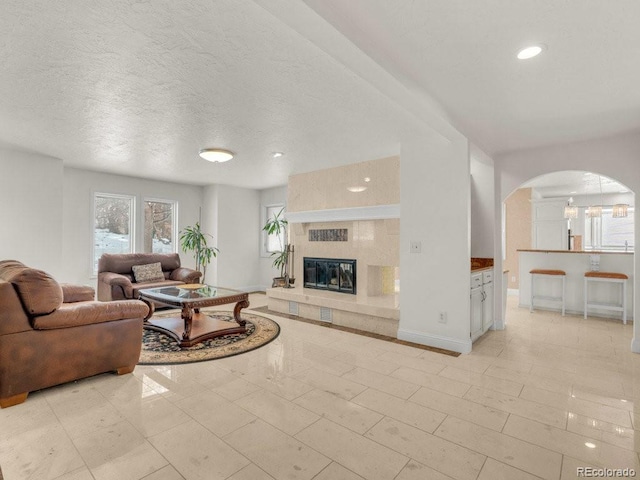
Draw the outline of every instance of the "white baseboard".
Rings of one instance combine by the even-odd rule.
[[[438,335],[431,334],[403,329],[399,329],[397,336],[398,339],[432,347],[440,348],[466,354],[470,353],[472,345],[471,340],[472,339],[464,340]]]

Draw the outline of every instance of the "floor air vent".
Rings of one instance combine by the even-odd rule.
[[[322,307],[320,307],[320,321],[331,322],[332,322],[332,312],[330,308]]]
[[[289,304],[289,314],[294,315],[299,315],[299,306],[297,302],[294,302],[290,301]]]

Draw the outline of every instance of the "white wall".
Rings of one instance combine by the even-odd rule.
[[[62,160],[42,155],[0,149],[0,177],[2,184],[0,191],[0,259],[13,259],[18,260],[34,268],[45,270],[57,278],[61,276],[63,263],[61,258],[63,218],[62,214],[63,194],[62,182],[63,174]]]
[[[259,290],[258,280],[260,276],[259,245],[260,229],[260,194],[258,190],[235,187],[224,185],[216,185],[205,188],[205,202],[206,222],[203,217],[203,226],[210,228],[213,223],[218,224],[215,235],[219,252],[214,266],[215,272],[207,273],[207,281],[218,286],[250,291]]]
[[[495,215],[493,202],[494,194],[494,169],[492,159],[476,148],[471,148],[470,166],[471,178],[470,182],[471,202],[470,228],[471,234],[471,257],[494,258],[494,237]]]
[[[287,186],[259,190],[260,200],[260,229],[267,220],[263,218],[262,213],[265,206],[276,204],[287,204]],[[270,255],[264,256],[260,255],[259,262],[259,275],[258,280],[261,291],[271,287],[273,278],[279,275],[279,270],[272,266],[273,260]],[[264,237],[260,231],[258,246],[259,252],[263,252],[261,247]]]
[[[63,267],[60,281],[90,285],[95,287],[96,280],[92,273],[93,213],[92,209],[94,192],[132,195],[136,197],[136,226],[135,239],[136,251],[142,251],[143,235],[141,220],[143,216],[143,198],[148,197],[178,201],[178,231],[198,221],[203,198],[203,191],[202,187],[96,172],[72,168],[64,168],[64,178],[59,183],[64,185],[64,193],[61,210],[63,219],[62,250]],[[195,262],[191,255],[180,251],[177,244],[183,266],[195,267]]]
[[[403,142],[401,153],[400,286],[401,307],[398,338],[405,340],[467,353],[471,350],[470,331],[470,303],[469,299],[470,251],[469,213],[470,203],[470,172],[468,142],[463,136],[449,142],[441,138],[430,141],[423,139]],[[421,242],[422,253],[410,253],[410,244],[413,240]],[[438,323],[440,312],[445,312],[448,323]],[[443,208],[443,199],[447,199],[449,207]]]
[[[495,157],[496,179],[496,193],[494,205],[497,216],[496,223],[500,226],[501,204],[508,195],[526,181],[541,175],[557,171],[570,170],[584,170],[605,175],[622,183],[635,193],[640,192],[640,133],[633,133],[600,139],[557,146],[526,150],[502,155]],[[634,338],[632,342],[632,350],[640,353],[640,322],[634,322]],[[637,310],[640,300],[640,290],[638,282],[634,282],[634,318],[637,318]],[[501,269],[500,244],[498,241],[494,256],[497,261],[496,270]],[[640,271],[640,255],[634,254],[634,278]],[[635,246],[640,245],[640,226],[636,216],[635,235]],[[501,285],[496,284],[496,307],[501,305]],[[501,283],[500,276],[495,276],[496,282]],[[496,238],[501,238],[498,232]],[[504,325],[495,325],[499,328]],[[495,231],[499,230],[497,225]]]

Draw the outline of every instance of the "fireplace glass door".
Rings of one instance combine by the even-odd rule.
[[[354,294],[356,293],[356,260],[333,259],[319,258],[309,258],[305,257],[303,260],[304,270],[304,287],[328,290],[339,292]]]
[[[340,263],[339,268],[340,281],[339,284],[339,290],[347,292],[351,292],[355,291],[354,276],[354,265],[351,263]]]
[[[336,262],[327,262],[328,268],[328,284],[327,286],[329,290],[340,290],[339,283],[339,276],[340,264]]]

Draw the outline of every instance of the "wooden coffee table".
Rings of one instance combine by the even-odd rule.
[[[161,332],[174,338],[181,347],[190,347],[202,341],[224,335],[242,333],[246,332],[245,321],[240,318],[240,310],[249,306],[248,293],[206,285],[197,284],[145,289],[139,290],[139,298],[149,306],[149,312],[144,322],[144,328]],[[233,314],[236,323],[218,320],[200,312],[200,308],[235,303]],[[181,315],[173,317],[152,318],[155,310],[154,302],[175,306],[182,309]]]

